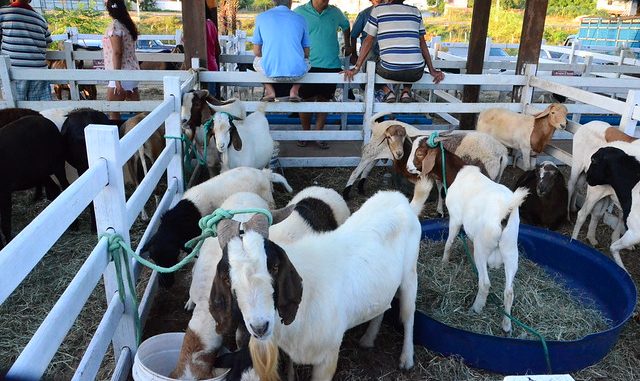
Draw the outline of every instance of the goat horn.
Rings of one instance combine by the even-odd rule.
[[[244,223],[244,227],[245,231],[251,230],[256,232],[265,238],[268,238],[269,226],[268,220],[266,216],[260,213],[256,213],[256,214],[252,216],[249,220]]]
[[[283,221],[285,219],[289,217],[295,208],[297,204],[291,204],[283,208],[278,209],[271,211],[273,219],[273,224],[276,224]]]
[[[224,249],[232,238],[239,236],[240,232],[240,222],[234,220],[226,219],[218,222],[217,229],[218,241],[221,248]]]

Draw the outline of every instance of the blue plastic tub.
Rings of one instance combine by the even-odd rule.
[[[597,332],[575,341],[547,341],[553,373],[567,373],[577,371],[600,361],[613,347],[623,326],[632,315],[636,302],[636,287],[628,274],[602,253],[580,242],[547,230],[520,224],[519,243],[527,258],[533,261],[550,273],[559,275],[569,288],[589,296],[612,322],[612,327],[605,331]],[[415,327],[415,343],[445,355],[461,356],[468,365],[503,374],[542,374],[548,371],[540,341],[483,335],[451,327],[434,320],[421,312],[416,312]],[[446,239],[449,223],[445,220],[430,220],[423,222],[423,237],[435,240]]]

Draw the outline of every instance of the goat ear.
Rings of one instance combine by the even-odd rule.
[[[285,251],[275,243],[268,241],[271,250],[273,250],[277,256],[279,265],[277,271],[276,288],[276,307],[284,325],[290,325],[295,319],[300,302],[301,302],[303,290],[302,279],[293,265],[290,261]]]
[[[266,239],[268,239],[268,233],[269,225],[267,217],[264,214],[257,213],[244,223],[245,231],[251,230],[257,232]]]
[[[225,101],[221,101],[211,95],[207,92],[207,96],[205,98],[206,102],[214,106],[221,106],[233,103],[237,100],[235,98]]]
[[[550,112],[552,106],[548,106],[546,109],[539,113],[533,115],[535,119],[538,119],[547,116]]]
[[[281,222],[290,216],[291,214],[294,210],[297,204],[292,204],[282,208],[271,211],[273,220],[273,224],[276,224]]]
[[[428,149],[427,153],[423,160],[422,165],[422,170],[421,174],[425,175],[430,173],[433,171],[435,164],[436,157],[438,153],[438,149]]]
[[[236,151],[240,151],[242,148],[242,141],[235,125],[232,125],[230,129],[230,139],[233,146]]]
[[[209,301],[209,310],[216,323],[215,329],[218,334],[224,334],[231,331],[233,324],[233,307],[235,302],[232,295],[229,277],[229,265],[227,248],[224,248],[222,257],[218,263],[212,284]]]
[[[218,241],[221,248],[224,249],[232,238],[239,236],[240,232],[240,222],[234,220],[226,219],[219,222],[217,226]]]

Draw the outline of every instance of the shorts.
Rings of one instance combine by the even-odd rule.
[[[405,83],[412,83],[417,81],[421,79],[424,73],[424,64],[421,68],[394,71],[387,69],[381,66],[381,61],[376,62],[376,74],[377,74],[386,79],[400,82]]]
[[[300,89],[299,93],[300,97],[306,100],[313,98],[318,101],[333,101],[337,86],[334,82],[329,84],[321,83],[317,84],[303,84]],[[308,73],[338,73],[343,70],[340,68],[321,68],[311,67]]]
[[[48,101],[52,100],[51,91],[50,85],[48,81],[35,81],[19,80],[15,81],[16,89],[16,101]]]
[[[130,92],[138,88],[138,82],[136,81],[120,81],[122,87],[125,91]],[[106,86],[110,88],[114,88],[116,87],[115,82],[117,81],[109,81],[108,86]]]
[[[270,79],[280,82],[293,82],[303,78],[305,74],[309,71],[311,67],[308,59],[305,59],[306,69],[305,73],[299,76],[290,77],[288,76],[272,77],[268,77],[265,73],[263,68],[261,64],[262,57],[255,57],[253,63],[253,67],[255,71],[260,73]]]

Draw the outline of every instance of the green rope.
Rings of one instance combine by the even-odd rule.
[[[532,334],[538,337],[542,345],[548,372],[551,374],[552,370],[551,361],[545,337],[533,328],[523,323],[516,318],[509,314],[503,309],[501,313],[517,325]],[[431,148],[436,148],[439,144],[442,155],[442,176],[445,195],[448,193],[446,182],[445,157],[444,147],[441,141],[436,144],[435,140],[440,134],[436,131],[429,136],[427,143]],[[462,240],[463,244],[464,250],[475,274],[478,276],[478,272],[467,244],[464,234],[461,231],[457,236]],[[489,295],[496,304],[500,305],[500,300],[494,292]]]

